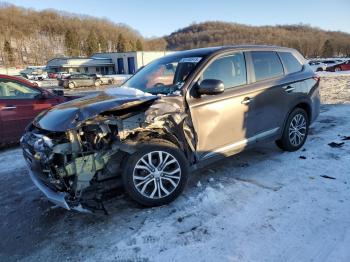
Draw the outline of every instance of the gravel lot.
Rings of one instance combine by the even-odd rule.
[[[265,145],[222,161],[201,171],[193,173],[189,185],[182,196],[169,206],[147,209],[137,206],[121,192],[116,192],[114,197],[105,204],[110,215],[96,214],[92,215],[66,211],[60,208],[54,208],[34,186],[27,175],[25,163],[18,147],[0,151],[0,237],[0,261],[172,261],[350,261],[350,187],[350,141],[341,140],[350,135],[350,76],[321,77],[322,111],[320,117],[310,131],[310,136],[302,151],[284,154],[273,145]],[[101,91],[104,87],[97,89],[81,88],[74,91],[86,93]],[[345,142],[341,148],[333,148],[328,146],[332,142]]]

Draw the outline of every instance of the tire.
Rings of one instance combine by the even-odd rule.
[[[75,87],[75,86],[74,82],[69,82],[68,85],[69,90],[70,89],[74,89]]]
[[[94,82],[95,87],[98,87],[102,84],[100,80],[95,80],[95,84]]]
[[[304,144],[308,135],[309,127],[309,120],[306,111],[300,108],[295,108],[289,115],[285,125],[281,139],[276,141],[276,145],[281,149],[285,151],[293,152],[301,148]],[[297,126],[301,127],[296,131]]]
[[[323,68],[317,68],[316,72],[319,72],[323,71]]]
[[[138,203],[148,207],[165,205],[176,199],[182,192],[187,184],[188,176],[188,163],[182,151],[173,144],[165,140],[152,140],[148,142],[140,145],[138,151],[128,157],[123,174],[123,181],[124,187],[129,196]],[[149,162],[149,154],[151,157]],[[152,163],[152,167],[149,163]],[[166,174],[162,172],[168,172]],[[160,161],[162,158],[163,162]]]
[[[339,67],[335,67],[334,71],[337,72],[341,71],[341,68]]]

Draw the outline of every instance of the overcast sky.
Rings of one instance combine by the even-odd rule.
[[[32,8],[39,10],[50,8],[81,14],[85,14],[97,17],[107,18],[112,21],[118,23],[125,23],[137,30],[145,37],[162,36],[195,22],[199,22],[211,20],[216,20],[254,25],[298,24],[302,23],[328,30],[337,30],[350,33],[350,0],[295,0],[291,1],[275,0],[241,0],[237,1],[233,0],[143,0],[60,0],[56,1],[38,0],[7,0],[7,2],[20,6]]]

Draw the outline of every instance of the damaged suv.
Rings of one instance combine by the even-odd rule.
[[[30,176],[38,188],[54,203],[67,209],[97,209],[101,207],[101,196],[107,191],[112,190],[122,184],[132,199],[145,206],[157,206],[171,202],[183,191],[190,171],[222,158],[239,152],[261,141],[276,141],[277,146],[286,151],[294,151],[302,147],[308,134],[309,126],[319,114],[319,81],[302,56],[294,49],[266,46],[228,46],[207,48],[177,52],[154,61],[140,70],[120,87],[74,100],[57,106],[39,115],[27,128],[21,140],[24,156],[30,168]]]

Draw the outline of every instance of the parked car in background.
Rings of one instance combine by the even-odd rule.
[[[66,72],[57,72],[56,79],[65,79],[71,75],[70,73]]]
[[[319,78],[309,67],[300,53],[289,48],[262,46],[227,46],[181,51],[158,59],[147,65],[121,86],[57,106],[36,118],[26,130],[21,143],[24,155],[29,167],[30,176],[34,183],[53,203],[67,209],[101,209],[101,194],[118,186],[120,181],[131,198],[144,206],[157,206],[169,203],[181,194],[190,174],[189,170],[198,168],[256,145],[259,142],[274,141],[284,151],[296,151],[305,144],[310,124],[318,117],[320,107]]]
[[[48,78],[53,79],[57,79],[58,75],[58,73],[56,72],[48,72]]]
[[[93,86],[97,87],[101,85],[102,84],[102,80],[96,77],[85,74],[72,74],[64,79],[60,79],[59,82],[59,86],[63,86],[65,88],[74,89],[72,88],[81,87],[86,87]]]
[[[48,78],[48,74],[45,70],[32,68],[27,68],[29,69],[22,70],[20,73],[20,75],[29,80],[41,81],[47,78]]]
[[[55,105],[70,100],[68,98],[43,89],[20,77],[17,77],[5,75],[0,75],[0,145],[9,143],[18,142],[20,137],[23,133],[26,126],[41,112]]]
[[[350,70],[350,60],[345,60],[347,61],[344,61],[340,63],[336,64],[332,66],[327,67],[327,71],[333,72],[344,71]]]
[[[93,74],[88,75],[91,76],[96,79],[98,79],[102,82],[100,83],[106,85],[110,84],[114,84],[114,78],[107,75]]]
[[[326,60],[320,60],[321,62],[327,65],[327,66],[326,70],[331,67],[332,67],[343,62],[342,60],[332,59],[328,59]]]
[[[326,64],[321,62],[322,61],[311,60],[313,61],[309,61],[308,63],[313,70],[313,71],[317,72],[321,71],[325,71],[327,69],[327,65]]]

